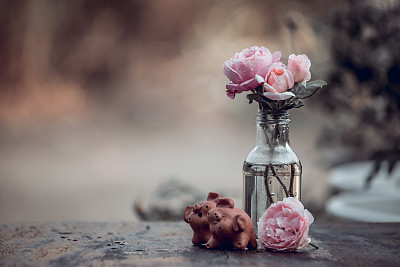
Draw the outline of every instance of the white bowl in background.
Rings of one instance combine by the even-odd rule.
[[[331,173],[329,182],[332,187],[344,191],[328,199],[326,206],[326,211],[334,215],[353,220],[368,222],[400,222],[400,164],[394,169],[390,177],[387,173],[387,165],[383,167],[372,181],[369,189],[365,189],[365,181],[373,167],[373,162],[356,162],[342,165],[333,169]]]

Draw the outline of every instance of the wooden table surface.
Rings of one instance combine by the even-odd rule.
[[[270,252],[253,250],[241,251],[207,250],[204,246],[192,246],[191,241],[192,232],[189,226],[183,222],[123,223],[72,223],[27,223],[4,225],[0,226],[0,265],[9,266],[13,265],[44,266],[221,266],[373,266],[400,266],[400,223],[384,223],[378,224],[347,222],[315,222],[310,229],[310,236],[319,249],[309,246],[297,252],[289,253]]]

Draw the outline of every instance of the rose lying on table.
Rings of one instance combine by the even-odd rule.
[[[290,252],[304,247],[309,244],[311,240],[308,238],[309,226],[313,223],[314,219],[312,215],[302,204],[297,198],[290,197],[284,199],[284,200],[270,206],[259,220],[258,225],[258,234],[259,242],[264,248],[276,251],[285,251]]]

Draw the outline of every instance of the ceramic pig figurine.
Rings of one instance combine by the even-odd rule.
[[[217,199],[223,197],[218,193],[210,192],[207,197],[207,201],[201,202],[195,205],[191,205],[186,207],[184,211],[184,219],[191,227],[194,233],[193,234],[192,243],[196,245],[202,244],[207,242],[211,236],[209,224],[207,218],[207,214],[210,209],[215,208],[217,203]]]
[[[247,213],[240,209],[234,207],[234,201],[230,198],[219,198],[216,207],[212,209],[208,212],[207,218],[210,226],[211,236],[207,243],[207,248],[214,248],[219,247],[232,248],[240,250],[245,250],[246,246],[250,249],[257,249],[257,244],[256,237],[252,221],[251,220]]]

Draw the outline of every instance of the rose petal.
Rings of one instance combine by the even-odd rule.
[[[269,92],[265,92],[264,95],[265,96],[270,99],[273,100],[286,100],[294,96],[296,96],[291,92],[275,93]]]
[[[227,76],[229,80],[237,84],[241,83],[244,81],[242,77],[237,71],[232,68],[232,64],[233,64],[230,60],[228,63],[228,61],[224,63],[223,73]]]
[[[283,205],[285,205],[291,208],[292,209],[296,209],[298,211],[304,211],[304,207],[302,203],[296,198],[292,197],[288,197],[290,198],[286,198],[282,201],[284,202]]]
[[[304,214],[305,212],[305,216],[308,220],[310,225],[311,224],[314,222],[314,218],[312,214],[306,209],[305,208]]]
[[[276,88],[274,88],[270,85],[268,83],[264,83],[263,86],[265,92],[278,93],[275,89]]]
[[[251,79],[241,84],[244,88],[246,88],[245,92],[246,91],[247,91],[251,90],[255,88],[259,85],[261,84],[257,81],[256,77]]]
[[[234,91],[227,90],[226,93],[229,98],[234,99],[236,94]]]
[[[272,63],[275,63],[280,61],[281,53],[282,52],[277,51],[276,52],[275,51],[273,55],[272,53]]]
[[[265,83],[265,79],[261,76],[259,75],[255,75],[255,77],[257,81],[257,82],[261,84],[261,83]]]
[[[233,99],[235,98],[235,94],[240,93],[244,91],[248,91],[253,89],[257,87],[260,83],[255,78],[248,80],[240,84],[230,83],[229,82],[226,86],[227,91],[226,92],[229,98]]]
[[[237,72],[240,73],[240,74],[244,81],[251,79],[255,77],[255,72],[251,64],[247,61],[238,60],[234,60],[234,67]]]

